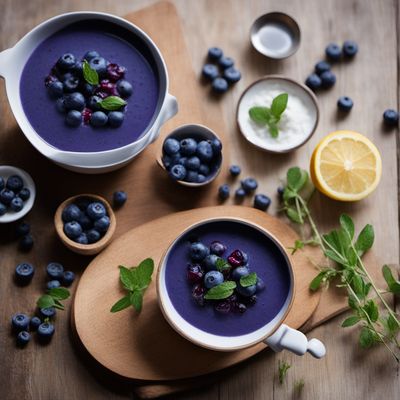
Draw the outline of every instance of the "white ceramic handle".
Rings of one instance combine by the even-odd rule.
[[[1,52],[0,53],[0,77],[6,78],[7,70],[12,64],[11,57],[11,50],[13,49],[7,49]]]
[[[171,94],[167,93],[157,124],[157,125],[154,129],[154,133],[151,138],[150,143],[154,142],[158,137],[160,133],[160,129],[163,124],[177,114],[178,110],[178,104],[177,99],[173,96]]]
[[[307,351],[316,358],[320,358],[324,357],[326,353],[326,349],[323,343],[317,339],[314,338],[310,340],[301,332],[287,326],[284,324],[278,328],[276,332],[265,340],[265,342],[270,348],[276,352],[279,352],[285,349],[290,351],[297,355],[304,355]]]

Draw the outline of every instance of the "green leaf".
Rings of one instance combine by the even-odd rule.
[[[237,286],[235,282],[233,281],[226,281],[208,290],[204,297],[205,299],[212,300],[217,300],[224,299],[232,295],[233,291],[236,287]]]
[[[48,294],[47,294],[40,296],[36,303],[38,308],[46,308],[53,307],[55,304],[53,297]]]
[[[131,272],[133,271],[121,265],[119,266],[120,272],[120,280],[126,290],[133,290],[137,287],[139,283],[135,273]]]
[[[400,329],[400,327],[396,321],[390,313],[386,321],[388,330],[393,335],[397,334],[397,333]]]
[[[284,190],[283,196],[283,200],[286,201],[290,200],[291,199],[296,197],[297,193],[291,189],[287,187]]]
[[[270,121],[267,122],[267,125],[270,133],[273,138],[277,138],[279,135],[279,131],[278,127],[276,123],[270,120]]]
[[[137,269],[137,274],[139,281],[140,288],[147,288],[151,281],[152,276],[154,269],[154,263],[153,259],[150,258],[146,258],[148,259],[143,260],[136,269]]]
[[[219,272],[222,272],[226,270],[231,268],[228,262],[222,258],[218,258],[215,263],[216,267]]]
[[[347,318],[343,321],[343,322],[341,326],[344,327],[348,327],[352,326],[356,324],[360,321],[360,318],[357,316],[352,316]]]
[[[340,254],[342,254],[342,247],[340,241],[339,236],[336,230],[332,230],[330,233],[323,235],[323,239],[326,244],[333,250],[334,250]]]
[[[359,305],[357,300],[353,295],[349,295],[348,300],[348,304],[350,308],[354,310],[358,310],[359,309]]]
[[[357,266],[357,260],[358,262],[357,255],[357,254],[352,247],[348,247],[346,256],[348,265],[353,267]]]
[[[294,222],[297,223],[301,224],[302,222],[302,220],[298,213],[295,209],[290,207],[286,209],[286,213],[289,219]]]
[[[359,298],[363,298],[364,294],[364,282],[361,276],[357,274],[354,274],[352,279],[351,281],[351,285],[354,291]]]
[[[382,268],[382,273],[385,280],[388,286],[389,291],[395,294],[400,294],[400,282],[395,279],[392,274],[391,270],[388,265],[384,265]]]
[[[63,287],[57,287],[59,288],[54,288],[49,290],[48,293],[50,296],[57,300],[64,300],[69,298],[70,297],[70,293],[69,290]]]
[[[99,83],[99,77],[97,71],[91,68],[87,60],[84,60],[83,65],[83,76],[87,83],[91,84],[92,85],[98,85]]]
[[[288,100],[288,94],[286,93],[281,93],[273,99],[271,106],[271,113],[279,120],[282,114],[285,110],[287,106]]]
[[[362,255],[372,247],[374,240],[374,230],[372,226],[373,225],[367,224],[360,233],[355,244],[355,247],[358,252],[360,256]]]
[[[283,384],[284,382],[288,371],[291,366],[291,365],[284,361],[280,361],[279,359],[278,369],[279,379],[280,384]]]
[[[368,300],[366,304],[364,305],[363,309],[365,310],[372,322],[376,322],[378,320],[379,314],[378,308],[376,304],[373,300]]]
[[[58,300],[54,300],[54,307],[60,309],[60,310],[64,310],[65,308],[63,304],[59,301]]]
[[[255,285],[257,282],[257,274],[254,272],[253,272],[249,274],[240,278],[240,284],[242,287],[246,287]]]
[[[315,291],[319,289],[324,279],[325,275],[325,274],[322,270],[311,282],[309,286],[309,289],[313,291]]]
[[[143,292],[140,290],[136,290],[130,294],[130,302],[135,309],[139,314],[142,309],[143,301]]]
[[[345,260],[332,250],[328,249],[324,251],[324,253],[326,257],[327,257],[332,260],[342,265]]]
[[[354,237],[354,234],[355,230],[353,221],[348,215],[344,214],[343,213],[340,217],[340,224],[342,228],[347,234],[349,237],[350,241],[352,241]]]
[[[123,106],[127,104],[126,101],[121,98],[117,96],[109,96],[104,99],[99,103],[102,108],[109,111],[113,111],[118,110]]]
[[[291,253],[292,255],[295,254],[296,251],[304,248],[305,245],[303,241],[299,240],[295,240],[294,246],[288,249],[291,249],[292,251]]]
[[[130,296],[128,295],[125,296],[119,300],[111,307],[110,312],[115,313],[127,308],[127,307],[131,306]]]
[[[271,114],[270,109],[266,107],[262,107],[256,106],[249,109],[249,115],[251,119],[255,122],[259,124],[265,125],[269,122]]]
[[[293,167],[288,170],[287,175],[287,186],[295,192],[297,192],[302,189],[307,182],[308,180],[308,173],[304,170],[303,170],[298,167]]]
[[[361,330],[359,338],[359,343],[362,348],[368,348],[372,346],[375,342],[375,338],[373,333],[366,327],[363,327]]]

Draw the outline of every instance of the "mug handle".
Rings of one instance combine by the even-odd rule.
[[[304,355],[307,351],[314,357],[319,359],[325,356],[326,352],[326,348],[322,342],[314,338],[310,340],[301,332],[290,327],[284,324],[282,324],[275,332],[264,341],[274,352],[279,352],[285,349],[290,351],[297,355]]]
[[[0,54],[0,77],[6,78],[7,70],[11,63],[11,48],[1,51]]]
[[[160,129],[163,124],[177,114],[178,110],[178,103],[176,97],[172,96],[171,94],[167,93],[162,110],[157,123],[157,127],[155,128],[154,133],[151,138],[150,143],[153,143],[158,137],[160,133]]]

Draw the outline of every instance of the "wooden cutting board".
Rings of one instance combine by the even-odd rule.
[[[202,208],[173,214],[153,221],[130,231],[115,241],[89,264],[80,280],[73,304],[73,324],[82,343],[93,357],[106,368],[123,377],[150,381],[178,379],[207,374],[228,367],[244,360],[265,349],[266,345],[260,344],[247,349],[233,352],[218,352],[204,349],[189,342],[174,331],[164,319],[157,302],[156,286],[154,280],[146,291],[143,310],[138,316],[132,308],[115,314],[110,313],[110,307],[125,294],[120,285],[118,265],[136,266],[141,260],[150,257],[154,259],[156,268],[163,254],[174,239],[184,230],[191,225],[207,218],[224,217],[234,217],[247,220],[257,224],[268,230],[281,241],[285,248],[292,246],[298,236],[288,225],[264,212],[251,208],[239,206],[219,206]],[[308,259],[318,257],[319,251],[315,248],[310,248],[306,251],[297,253],[291,257],[295,276],[295,294],[294,303],[284,323],[296,328],[302,326],[312,315],[319,302],[320,292],[314,293],[309,291],[308,286],[315,273],[314,267]]]

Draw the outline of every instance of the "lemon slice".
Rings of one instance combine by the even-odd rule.
[[[310,164],[310,171],[313,182],[317,189],[329,197],[336,200],[343,201],[356,201],[364,198],[370,194],[377,186],[381,178],[382,166],[381,158],[378,150],[374,144],[366,137],[356,132],[343,130],[334,132],[328,135],[318,144],[313,153]]]

